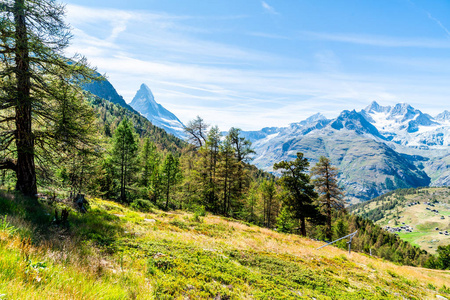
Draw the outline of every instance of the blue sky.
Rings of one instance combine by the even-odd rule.
[[[108,78],[128,103],[143,82],[152,89],[157,101],[174,113],[185,123],[199,115],[208,123],[226,130],[233,126],[248,130],[256,130],[270,126],[283,126],[300,121],[319,111],[329,118],[337,116],[344,109],[362,109],[374,100],[385,106],[405,102],[433,116],[450,107],[450,0],[341,0],[264,0],[190,0],[151,0],[141,1],[71,0],[67,2],[67,21],[72,27],[73,39],[67,54],[79,53],[86,56],[89,62]]]

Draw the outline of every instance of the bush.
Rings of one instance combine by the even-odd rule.
[[[153,210],[155,207],[153,203],[151,201],[143,199],[137,199],[133,201],[130,206],[134,209],[139,211],[146,212],[153,212]]]

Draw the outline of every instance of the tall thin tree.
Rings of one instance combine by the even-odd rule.
[[[86,68],[84,59],[79,61],[65,59],[62,55],[62,50],[67,46],[71,36],[68,27],[64,21],[64,6],[52,0],[13,0],[2,1],[0,13],[0,62],[1,66],[0,75],[2,83],[0,87],[0,131],[1,150],[7,150],[8,155],[0,158],[0,169],[9,169],[15,171],[17,179],[16,189],[26,195],[34,196],[37,191],[36,171],[35,158],[37,153],[36,146],[41,146],[60,138],[49,135],[39,135],[37,128],[38,123],[55,124],[55,112],[51,108],[58,104],[51,101],[59,97],[49,82],[58,81],[62,84],[64,89],[75,89],[74,84],[79,78],[93,74]],[[39,137],[41,143],[36,143]]]
[[[126,189],[131,179],[134,169],[136,165],[135,160],[138,147],[137,146],[137,142],[134,136],[133,128],[131,122],[125,118],[119,125],[116,129],[114,133],[113,140],[113,148],[112,157],[118,171],[119,178],[120,182],[120,201],[127,202]]]
[[[169,152],[166,157],[162,166],[161,173],[163,188],[165,194],[166,200],[165,207],[166,211],[168,209],[170,194],[174,186],[178,184],[181,178],[181,173],[179,161],[173,154]]]
[[[324,209],[326,216],[326,231],[325,233],[328,240],[332,241],[332,227],[331,223],[332,219],[332,211],[343,209],[345,204],[343,191],[338,184],[338,169],[331,165],[330,159],[323,156],[321,156],[319,160],[311,170],[311,174],[313,179],[313,183],[319,195],[319,201]]]

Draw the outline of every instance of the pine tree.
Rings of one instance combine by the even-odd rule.
[[[149,138],[145,138],[140,158],[141,169],[140,180],[140,184],[145,187],[146,187],[150,184],[155,173],[157,173],[157,169],[159,166],[161,160],[160,155],[157,150],[156,145],[152,142],[151,142]]]
[[[332,165],[329,159],[323,156],[322,155],[316,165],[312,168],[311,172],[316,190],[319,195],[319,201],[321,206],[325,208],[326,220],[326,238],[331,241],[332,239],[332,231],[331,222],[333,210],[339,210],[344,208],[344,194],[342,190],[338,185],[337,181],[338,169]]]
[[[279,215],[276,220],[277,230],[279,232],[287,233],[291,232],[292,229],[294,225],[294,220],[293,222],[291,208],[286,205],[284,205]]]
[[[6,151],[11,154],[0,158],[0,169],[10,169],[16,173],[16,189],[26,195],[33,196],[37,193],[36,168],[36,156],[41,164],[46,163],[45,159],[39,155],[48,153],[48,148],[54,148],[60,138],[55,127],[59,126],[57,121],[60,111],[53,109],[61,104],[62,92],[68,91],[80,94],[74,85],[81,77],[93,75],[86,67],[84,60],[77,61],[62,58],[62,51],[68,44],[70,37],[69,27],[63,22],[64,12],[64,7],[52,0],[13,0],[11,1],[2,1],[0,15],[1,19],[0,28],[0,58],[1,69],[0,76],[1,80],[0,93],[0,139],[1,143],[0,152]],[[71,139],[78,139],[81,135],[76,134],[66,136]],[[39,125],[45,125],[45,131],[39,132]],[[65,115],[71,115],[72,110]],[[50,125],[54,126],[49,132]],[[74,100],[71,96],[68,100]]]
[[[320,221],[322,216],[319,211],[318,207],[314,204],[314,200],[317,198],[317,194],[314,190],[313,186],[310,182],[310,177],[306,173],[309,163],[306,158],[303,157],[303,153],[297,152],[297,158],[293,161],[284,161],[274,164],[274,170],[281,170],[282,175],[279,180],[281,184],[287,192],[287,196],[284,200],[286,205],[291,208],[294,217],[300,220],[300,228],[302,236],[306,236],[306,220],[309,219],[313,221]]]
[[[132,125],[127,119],[124,119],[115,130],[113,138],[113,150],[112,155],[113,161],[116,167],[120,182],[120,195],[119,199],[123,202],[127,202],[126,189],[131,179],[136,165],[135,162],[135,158],[137,151],[137,142],[134,136],[134,133]]]

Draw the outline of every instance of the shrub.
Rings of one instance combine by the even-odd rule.
[[[154,207],[155,208],[152,202],[148,200],[142,199],[135,199],[130,205],[133,209],[144,212],[153,212]]]

